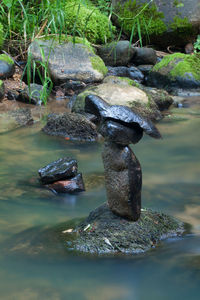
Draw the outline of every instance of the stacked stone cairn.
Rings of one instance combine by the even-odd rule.
[[[78,173],[78,169],[77,162],[76,160],[68,157],[64,157],[66,158],[61,158],[51,163],[44,167],[39,169],[38,171],[40,178],[41,183],[51,190],[56,193],[71,193],[83,191],[85,190],[84,185],[84,184],[81,173]]]

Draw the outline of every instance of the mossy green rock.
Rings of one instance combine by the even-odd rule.
[[[13,76],[14,72],[15,72],[15,68],[14,61],[9,56],[5,54],[1,54],[0,57],[0,79],[5,79]]]
[[[0,22],[0,49],[1,49],[3,44],[4,38],[3,26]]]
[[[32,60],[37,61],[45,62],[48,67],[50,77],[55,84],[59,84],[71,80],[81,81],[85,83],[89,83],[102,81],[107,71],[104,63],[100,57],[96,55],[94,51],[89,42],[85,39],[77,38],[73,41],[73,37],[63,37],[60,41],[53,39],[39,39],[32,42],[29,48],[29,53],[31,56]],[[44,55],[45,56],[41,55],[43,50]]]
[[[5,92],[5,88],[4,84],[2,80],[0,80],[0,100],[2,100],[4,96]]]
[[[114,215],[109,208],[107,204],[102,205],[90,213],[90,215],[84,221],[74,228],[71,233],[67,233],[68,227],[63,233],[63,239],[67,249],[82,252],[94,254],[113,254],[117,253],[128,254],[132,254],[144,252],[156,246],[160,240],[174,236],[181,235],[184,231],[183,223],[170,216],[150,210],[143,209],[140,218],[137,222],[129,221],[119,216]]]
[[[179,53],[174,54],[165,56],[160,63],[156,64],[150,73],[148,79],[148,85],[167,89],[169,90],[175,88],[184,88],[182,89],[199,88],[200,86],[200,54],[190,55]]]
[[[89,0],[82,1],[78,0],[67,0],[65,7],[65,12],[66,24],[68,32],[75,32],[82,36],[87,38],[91,42],[97,44],[104,44],[107,40],[111,39],[113,32],[115,32],[115,27],[111,23],[106,15],[102,14],[99,9],[92,4]]]
[[[95,86],[89,87],[83,92],[78,95],[76,100],[73,105],[72,110],[75,112],[83,112],[85,104],[85,97],[90,94],[93,94],[99,96],[111,105],[124,105],[129,107],[136,111],[140,114],[153,120],[157,120],[161,118],[161,115],[155,103],[147,93],[141,89],[139,84],[129,78],[123,77],[109,76],[104,79],[102,84]]]

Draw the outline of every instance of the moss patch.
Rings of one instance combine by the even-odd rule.
[[[170,77],[174,78],[178,76],[179,77],[188,77],[188,73],[192,75],[194,79],[200,81],[200,54],[190,55],[188,55],[180,53],[174,53],[176,54],[169,55],[164,57],[161,62],[157,64],[154,66],[153,71],[158,71],[166,67],[170,67],[170,71],[169,73]]]
[[[12,64],[13,66],[14,62],[12,59],[13,58],[11,58],[7,55],[5,54],[1,54],[0,56],[0,60],[3,61],[7,62],[8,64]]]
[[[115,32],[115,27],[111,25],[111,24],[107,16],[101,13],[98,8],[93,5],[89,0],[85,1],[75,0],[66,1],[65,11],[66,25],[68,30],[76,34],[86,37],[90,42],[95,43],[106,43],[112,36],[112,32]]]
[[[104,75],[105,76],[107,74],[108,70],[103,61],[99,56],[95,55],[96,56],[90,56],[90,60],[93,68],[94,69],[98,71]]]
[[[164,238],[172,236],[176,236],[184,232],[183,224],[172,217],[164,214],[145,209],[143,209],[140,219],[136,222],[129,221],[112,213],[106,204],[104,204],[92,212],[90,214],[87,219],[86,219],[75,228],[73,228],[72,232],[63,234],[63,240],[67,249],[94,254],[112,254],[116,253],[131,254],[138,253],[146,251],[155,246]]]

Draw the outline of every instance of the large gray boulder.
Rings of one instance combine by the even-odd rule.
[[[139,85],[132,80],[128,78],[124,78],[112,76],[109,76],[104,79],[103,83],[97,86],[90,87],[86,89],[83,93],[81,93],[77,96],[76,100],[73,105],[72,110],[75,112],[84,112],[85,104],[85,97],[90,94],[92,94],[100,97],[104,100],[111,105],[124,105],[129,107],[143,116],[148,117],[154,120],[157,120],[161,118],[161,115],[155,103],[147,93],[141,89]]]
[[[74,44],[73,40],[68,38],[69,39],[59,43],[59,42],[53,39],[48,40],[40,39],[36,40],[32,42],[29,48],[29,53],[33,61],[45,61],[48,66],[49,73],[52,80],[55,84],[66,82],[69,80],[76,80],[86,83],[98,82],[102,80],[107,72],[105,65],[101,58],[95,54],[94,50],[87,41],[77,37]]]

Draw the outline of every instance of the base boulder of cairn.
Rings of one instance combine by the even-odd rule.
[[[84,184],[81,173],[78,173],[78,169],[77,162],[76,160],[68,157],[64,157],[66,158],[61,158],[51,163],[44,167],[39,169],[38,171],[40,178],[41,183],[50,189],[54,192],[59,193],[68,193],[84,191],[85,190],[84,185]]]
[[[142,209],[140,219],[136,222],[130,221],[123,218],[112,213],[107,204],[104,204],[93,211],[92,211],[84,221],[74,228],[66,228],[60,232],[62,239],[69,250],[79,251],[84,253],[97,254],[135,254],[144,252],[154,247],[162,240],[171,237],[179,236],[185,231],[183,223],[170,216],[147,209]]]

